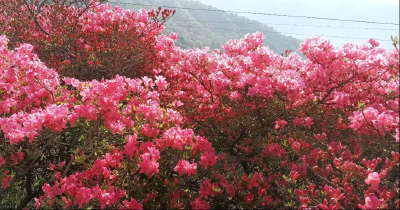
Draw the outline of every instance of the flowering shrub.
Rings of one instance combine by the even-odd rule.
[[[174,46],[175,34],[168,36],[158,34],[164,29],[155,17],[161,12],[141,10],[137,13],[94,2],[80,15],[76,15],[80,9],[69,6],[47,5],[42,7],[42,13],[26,19],[5,19],[6,9],[0,10],[0,24],[8,36],[0,35],[0,138],[2,146],[0,152],[1,205],[44,209],[63,208],[139,209],[146,208],[190,208],[197,209],[220,208],[284,208],[355,209],[400,208],[399,193],[399,154],[396,148],[399,142],[399,50],[381,50],[375,40],[370,41],[371,46],[346,44],[342,47],[335,47],[320,38],[308,38],[299,48],[308,59],[303,60],[296,54],[277,55],[263,45],[262,33],[247,34],[244,39],[227,41],[223,51],[210,52],[207,48],[186,50]],[[50,19],[52,12],[61,9],[58,19],[66,21],[65,30]],[[18,36],[20,21],[33,21],[30,30]],[[170,10],[161,14],[164,21],[172,14]],[[23,3],[19,9],[23,11],[29,9]]]
[[[117,75],[132,77],[141,77],[145,71],[151,71],[157,64],[155,57],[158,51],[157,36],[165,29],[163,24],[174,12],[170,10],[145,11],[134,12],[117,7],[111,10],[111,5],[105,4],[99,5],[97,1],[73,0],[82,7],[77,8],[61,3],[64,1],[50,0],[44,2],[34,1],[28,6],[24,0],[0,0],[0,29],[9,39],[9,45],[16,47],[23,43],[28,43],[32,44],[37,55],[51,68],[55,69],[64,76],[72,77],[85,80],[99,79],[104,78],[108,79]]]

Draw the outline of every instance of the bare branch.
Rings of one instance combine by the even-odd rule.
[[[48,36],[50,36],[50,34],[43,29],[43,28],[38,21],[35,13],[34,13],[30,7],[29,3],[26,1],[28,0],[24,0],[24,2],[26,6],[27,9],[32,16],[33,19],[35,23],[41,31],[47,35]]]
[[[50,92],[51,95],[54,103],[55,99],[54,96],[53,91],[52,91],[44,84],[35,77],[34,79],[35,81],[49,92]]]
[[[46,148],[51,142],[52,141],[48,141],[43,147],[39,154],[39,155],[36,156],[31,163],[26,169],[26,170],[28,173],[36,161],[40,156],[40,154],[42,154]]]
[[[85,151],[86,147],[90,144],[93,139],[95,130],[94,127],[92,127],[89,132],[89,135],[87,140],[83,146],[78,150],[77,155],[79,155]],[[64,178],[69,171],[75,159],[75,156],[71,155],[71,158],[67,166],[62,175]]]

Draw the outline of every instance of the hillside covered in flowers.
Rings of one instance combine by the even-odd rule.
[[[347,44],[334,47],[329,41],[316,37],[307,38],[297,49],[305,56],[305,60],[295,53],[277,54],[263,44],[263,33],[246,34],[242,39],[226,41],[221,50],[197,49],[183,49],[174,45],[179,34],[164,35],[165,24],[177,11],[159,9],[132,11],[95,1],[67,0],[30,1],[18,0],[0,0],[0,186],[0,208],[57,209],[248,209],[252,208],[307,209],[399,209],[399,51],[395,42],[392,50],[381,49],[378,42],[373,39],[362,45]]]

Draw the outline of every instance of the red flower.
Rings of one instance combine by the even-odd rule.
[[[248,204],[252,202],[254,198],[254,194],[253,196],[249,191],[247,195],[247,196],[244,197],[245,203]]]
[[[0,156],[0,167],[4,164],[6,164],[6,162],[2,156]]]

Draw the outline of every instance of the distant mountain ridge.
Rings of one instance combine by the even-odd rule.
[[[296,53],[302,40],[281,34],[268,25],[255,21],[249,19],[235,14],[223,12],[198,10],[180,9],[176,9],[175,15],[165,24],[166,28],[165,34],[172,32],[178,33],[178,39],[176,45],[186,49],[209,47],[211,50],[216,49],[220,49],[225,42],[232,39],[238,39],[243,38],[245,34],[260,31],[266,36],[264,40],[264,45],[267,46],[276,53],[280,54],[285,52],[285,50],[291,50]],[[157,9],[157,6],[141,6],[147,4],[160,6],[179,7],[199,9],[218,9],[204,4],[197,1],[187,0],[110,0],[117,3],[110,3],[114,6],[117,5],[125,9],[130,9],[136,11],[142,8],[147,9]],[[143,4],[141,5],[131,5],[133,4]],[[231,22],[229,23],[220,23],[222,22]]]

